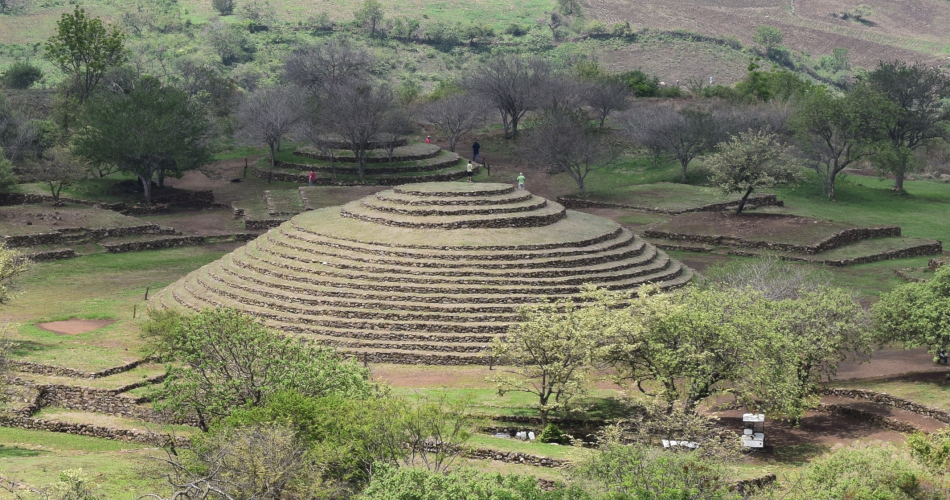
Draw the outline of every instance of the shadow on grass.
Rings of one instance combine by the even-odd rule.
[[[812,443],[799,444],[784,446],[774,448],[774,455],[777,461],[798,466],[802,465],[816,457],[830,450],[828,446]]]
[[[19,447],[7,447],[3,445],[0,445],[0,458],[13,458],[34,457],[43,454],[42,451],[18,448]]]
[[[10,352],[13,357],[25,356],[34,353],[52,349],[56,346],[28,340],[14,340],[15,345]]]

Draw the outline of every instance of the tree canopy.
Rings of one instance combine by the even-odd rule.
[[[931,354],[947,353],[950,348],[950,266],[944,265],[937,269],[933,277],[926,282],[903,284],[892,291],[881,296],[881,300],[872,306],[872,310],[875,328],[881,342],[902,342],[905,348],[926,347]]]
[[[712,173],[711,182],[725,194],[744,193],[736,210],[736,215],[741,214],[748,198],[755,189],[767,188],[782,184],[793,182],[799,178],[799,168],[797,160],[789,153],[789,148],[778,143],[777,135],[762,131],[754,132],[743,132],[718,146],[718,152],[707,158],[705,165]]]
[[[122,65],[128,57],[128,53],[124,46],[126,35],[116,26],[107,29],[101,19],[88,17],[84,9],[77,6],[73,13],[64,13],[58,22],[56,34],[49,39],[45,46],[45,57],[70,76],[80,104],[86,103],[109,68]]]

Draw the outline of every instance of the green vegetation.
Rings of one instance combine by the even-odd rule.
[[[872,309],[878,334],[882,342],[902,342],[907,348],[924,347],[942,363],[947,365],[950,346],[950,321],[947,316],[950,312],[950,266],[944,265],[939,268],[931,279],[923,283],[909,283],[898,287],[891,292],[882,296],[881,301],[874,305]]]

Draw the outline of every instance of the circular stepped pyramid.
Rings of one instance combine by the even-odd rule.
[[[630,290],[651,282],[669,289],[689,282],[693,272],[609,219],[567,210],[558,204],[502,184],[426,183],[399,186],[345,205],[303,213],[230,254],[182,278],[154,298],[164,306],[197,310],[213,306],[234,307],[265,319],[268,325],[377,362],[433,364],[487,364],[486,347],[494,336],[504,333],[517,318],[518,307],[543,297],[576,296],[587,282],[613,290]]]

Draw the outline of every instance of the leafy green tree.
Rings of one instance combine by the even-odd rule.
[[[3,75],[2,80],[4,85],[10,88],[19,89],[28,89],[35,83],[41,80],[44,75],[42,69],[28,61],[17,61],[7,67]]]
[[[0,14],[14,15],[23,13],[29,9],[33,4],[35,0],[0,0]]]
[[[65,12],[57,23],[57,32],[45,44],[45,57],[57,66],[68,75],[75,90],[79,103],[84,104],[90,97],[109,68],[122,65],[128,57],[128,53],[124,46],[125,34],[115,26],[107,29],[101,19],[88,17],[84,10],[77,6],[72,14]]]
[[[603,295],[596,306],[607,313],[600,323],[606,326],[600,332],[605,344],[598,349],[598,357],[615,368],[618,381],[630,381],[643,393],[661,398],[671,407],[679,400],[687,411],[693,411],[699,402],[715,394],[727,391],[739,393],[762,385],[771,378],[754,369],[758,361],[766,353],[767,339],[774,331],[772,314],[766,301],[758,294],[749,290],[724,290],[689,287],[681,291],[665,293],[653,287],[647,287],[631,300],[628,308],[619,309],[613,307],[625,299],[619,295]]]
[[[796,181],[799,177],[799,166],[797,160],[789,154],[789,148],[778,143],[776,134],[764,131],[743,132],[718,146],[719,151],[706,159],[705,165],[712,173],[711,182],[719,188],[724,194],[743,193],[736,210],[736,215],[741,214],[748,198],[755,189],[767,188]]]
[[[317,397],[335,394],[359,398],[369,397],[373,389],[367,370],[341,358],[335,351],[281,335],[264,327],[243,313],[228,309],[209,309],[185,318],[173,326],[175,330],[161,334],[169,344],[167,349],[183,367],[171,368],[163,385],[156,393],[156,409],[170,411],[175,417],[196,416],[200,427],[206,431],[213,422],[227,416],[234,409],[245,405],[260,406],[267,396],[282,390],[293,390],[307,396]]]
[[[868,86],[883,95],[892,103],[890,119],[887,123],[886,133],[888,147],[875,159],[879,169],[895,174],[895,190],[902,191],[905,176],[914,166],[915,152],[932,140],[950,138],[950,78],[944,70],[922,63],[908,64],[902,61],[882,62],[866,76]]]
[[[235,6],[234,0],[211,0],[212,7],[216,10],[223,16],[228,16],[232,14],[234,10]]]
[[[902,500],[932,500],[945,499],[950,492],[946,479],[934,475],[908,457],[906,451],[889,445],[874,444],[861,447],[842,448],[812,461],[802,471],[790,473],[788,479],[777,487],[759,491],[751,497],[756,500],[784,499],[788,500],[875,499]]]
[[[602,306],[580,307],[569,300],[555,303],[543,302],[537,305],[524,306],[520,309],[521,321],[511,327],[505,336],[494,339],[491,348],[492,356],[506,366],[490,379],[501,396],[509,392],[524,392],[535,396],[539,399],[535,406],[539,413],[542,427],[547,425],[549,412],[556,410],[567,410],[575,406],[577,398],[586,394],[588,382],[588,358],[602,326],[603,315]],[[596,293],[588,288],[587,293]]]
[[[926,282],[905,284],[882,296],[880,301],[872,306],[872,311],[875,329],[881,342],[902,342],[905,348],[909,349],[924,346],[932,354],[945,356],[950,348],[950,266],[939,267],[933,277]]]
[[[830,200],[835,201],[835,186],[837,175],[852,164],[875,154],[881,141],[886,137],[886,132],[891,126],[894,107],[883,95],[862,84],[840,98],[822,90],[810,91],[799,105],[791,120],[792,126],[813,168],[822,180],[823,192]]]
[[[384,16],[382,5],[376,0],[364,0],[359,9],[354,12],[354,16],[356,20],[361,26],[369,28],[370,32],[370,37],[374,37],[378,25],[382,23]]]
[[[756,31],[753,37],[753,42],[762,46],[766,55],[783,42],[784,36],[782,32],[779,28],[766,25],[756,27]]]
[[[154,80],[146,78],[130,93],[106,93],[96,98],[91,106],[86,106],[83,113],[85,127],[75,140],[75,153],[94,162],[117,165],[120,170],[136,176],[142,184],[145,199],[150,202],[153,180],[157,176],[160,187],[166,176],[180,176],[186,171],[199,168],[211,162],[213,158],[208,139],[212,128],[204,110],[190,99],[186,93],[175,87],[164,86]]]

